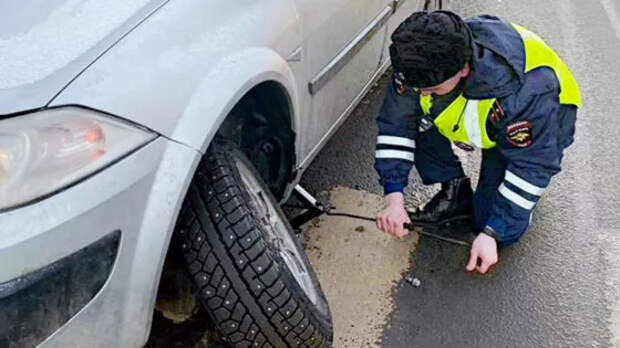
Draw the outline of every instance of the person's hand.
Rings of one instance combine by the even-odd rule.
[[[489,269],[492,266],[498,262],[497,245],[496,240],[492,237],[484,233],[480,233],[473,242],[470,254],[470,258],[465,269],[470,272],[475,270],[484,275]],[[481,258],[481,265],[477,265],[478,258]]]
[[[387,233],[399,238],[406,236],[410,232],[404,229],[404,223],[411,223],[404,204],[404,197],[402,193],[398,192],[394,192],[385,196],[385,207],[383,211],[378,214],[376,221],[377,228]]]

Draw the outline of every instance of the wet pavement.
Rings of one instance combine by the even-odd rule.
[[[304,226],[304,244],[310,261],[314,267],[330,305],[334,327],[334,347],[373,347],[380,341],[383,331],[394,308],[392,293],[395,284],[399,282],[410,266],[410,256],[417,241],[416,235],[401,239],[394,239],[378,230],[374,222],[356,220],[344,217],[324,215]],[[329,191],[330,202],[340,210],[356,214],[376,214],[383,206],[382,196],[344,187],[336,187]]]
[[[616,149],[620,130],[620,114],[617,93],[620,87],[620,5],[609,0],[591,1],[566,0],[548,1],[461,1],[450,1],[447,6],[461,14],[492,13],[521,24],[540,34],[560,55],[572,70],[580,84],[584,105],[578,115],[578,126],[575,144],[565,152],[562,173],[556,176],[537,207],[530,230],[520,243],[501,252],[499,265],[487,276],[472,275],[463,271],[468,251],[460,247],[448,245],[421,237],[412,257],[413,265],[411,272],[422,281],[421,287],[395,286],[394,307],[382,336],[382,346],[387,347],[605,347],[620,346],[620,200],[620,180],[616,174],[620,168],[620,155]],[[376,133],[375,119],[380,106],[386,81],[385,76],[354,112],[307,170],[301,184],[311,192],[315,193],[341,186],[376,194],[382,193],[372,166]],[[409,205],[414,206],[427,200],[438,188],[422,186],[416,173],[412,172],[406,194]],[[480,157],[475,154],[463,157],[465,170],[475,180]]]

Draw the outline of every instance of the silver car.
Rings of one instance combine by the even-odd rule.
[[[161,289],[172,288],[179,297],[191,296],[212,318],[227,341],[236,347],[330,346],[333,332],[328,304],[301,246],[277,203],[286,200],[306,167],[389,64],[389,34],[412,11],[426,5],[417,0],[233,0],[229,1],[165,0],[26,0],[0,2],[0,347],[139,347],[148,340],[156,303],[176,300]]]

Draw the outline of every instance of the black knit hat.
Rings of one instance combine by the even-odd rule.
[[[429,87],[438,85],[457,74],[470,60],[472,56],[473,37],[469,28],[458,15],[448,11],[440,11],[428,12],[424,11],[414,13],[402,23],[394,32],[391,37],[393,43],[390,47],[390,53],[393,67],[395,72],[403,74],[408,85],[420,88]]]

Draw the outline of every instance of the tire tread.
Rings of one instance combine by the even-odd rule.
[[[277,258],[261,235],[260,228],[255,222],[235,178],[230,158],[230,149],[225,144],[215,144],[201,162],[189,189],[188,196],[182,208],[176,233],[189,271],[193,276],[200,300],[211,314],[220,330],[234,347],[266,347],[331,346],[332,328],[319,319],[299,295],[293,296],[286,284],[291,281],[284,278]],[[210,230],[217,233],[205,233]]]

